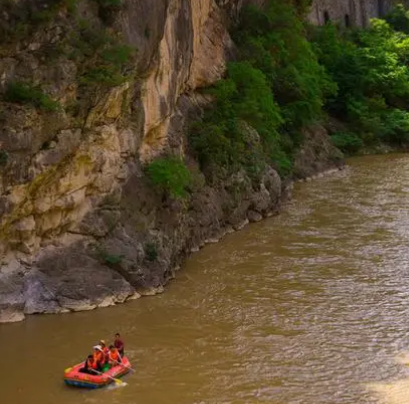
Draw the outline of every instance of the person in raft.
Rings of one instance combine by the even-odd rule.
[[[94,371],[98,371],[98,366],[94,359],[93,355],[88,355],[88,356],[85,362],[84,363],[84,367],[82,367],[78,372],[90,374],[95,374],[96,372]]]
[[[93,355],[93,359],[97,366],[97,369],[100,371],[104,369],[104,366],[106,362],[105,356],[101,346],[99,345],[97,345],[93,347],[94,350]]]
[[[109,349],[108,362],[110,366],[111,367],[112,367],[116,366],[122,362],[122,358],[117,348],[116,348],[112,345],[110,345]]]
[[[115,347],[118,351],[122,358],[124,355],[124,343],[119,333],[116,333],[115,336],[114,345]]]
[[[103,353],[104,357],[104,362],[103,369],[104,369],[108,370],[109,366],[108,367],[109,355],[110,350],[109,349],[106,345],[105,340],[100,340],[99,346],[100,344],[101,348],[101,349]]]

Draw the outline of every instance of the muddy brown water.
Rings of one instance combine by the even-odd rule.
[[[287,205],[281,215],[250,226],[215,245],[208,246],[192,257],[162,295],[103,310],[56,316],[32,316],[22,323],[0,326],[0,402],[6,404],[253,404],[400,404],[409,403],[409,244],[409,155],[391,155],[353,159],[345,171],[313,181],[296,185],[292,202]],[[63,369],[81,360],[100,337],[108,339],[117,330],[124,335],[128,353],[137,372],[126,377],[127,386],[95,391],[85,391],[65,387],[62,382]]]

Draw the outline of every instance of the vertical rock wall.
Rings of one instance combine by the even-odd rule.
[[[186,123],[191,115],[199,116],[201,106],[207,101],[198,90],[215,82],[222,76],[234,46],[228,33],[230,21],[237,18],[240,8],[249,2],[261,7],[266,0],[126,0],[108,32],[115,31],[137,50],[137,56],[124,82],[87,99],[81,98],[81,64],[72,58],[72,36],[78,33],[78,23],[63,5],[50,22],[42,25],[31,35],[14,43],[0,43],[0,89],[0,151],[7,154],[8,160],[0,170],[0,321],[19,321],[27,314],[86,310],[118,303],[161,288],[173,274],[173,268],[191,251],[251,221],[256,221],[278,210],[286,189],[277,173],[268,167],[259,184],[253,184],[244,172],[238,172],[218,187],[207,186],[193,158],[186,158],[196,180],[189,203],[167,200],[148,183],[143,173],[144,164],[166,151],[185,156]],[[50,113],[34,106],[8,102],[3,96],[10,81],[27,81],[39,86],[61,104],[61,108]],[[301,176],[324,170],[336,164],[336,151],[322,131],[318,129],[308,134],[307,139],[320,138],[312,150],[306,150],[297,169]],[[98,11],[98,3],[92,0],[79,2],[80,26],[100,30],[102,24]],[[56,53],[52,63],[45,55],[56,43],[67,44],[68,48]],[[85,101],[86,108],[80,119],[71,113],[72,106],[82,106]],[[255,143],[260,140],[256,131],[248,126],[242,128]],[[32,0],[23,0],[25,4],[39,6]],[[318,16],[323,5],[316,2]],[[339,8],[340,15],[346,10]]]

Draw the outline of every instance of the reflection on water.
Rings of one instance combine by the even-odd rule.
[[[409,375],[401,379],[390,381],[375,383],[369,383],[367,386],[369,390],[373,392],[378,396],[379,402],[389,404],[399,404],[408,403],[409,401],[408,392],[409,394]],[[409,366],[409,351],[401,353],[395,357],[395,362],[403,366]]]
[[[78,401],[95,404],[351,404],[404,404],[409,402],[409,300],[409,156],[393,155],[351,160],[349,168],[343,172],[295,187],[294,198],[281,215],[251,226],[216,245],[208,246],[189,260],[175,282],[171,284],[163,295],[144,299],[117,307],[72,315],[32,317],[22,324],[0,326],[0,398],[9,404],[66,404]],[[64,368],[83,359],[92,345],[102,337],[108,338],[118,331],[124,335],[131,360],[137,371],[127,377],[127,387],[97,391],[81,391],[65,388],[61,382],[61,373]]]

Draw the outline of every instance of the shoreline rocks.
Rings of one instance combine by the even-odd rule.
[[[180,266],[176,265],[169,270],[170,275],[156,286],[139,287],[130,283],[114,269],[102,265],[94,258],[89,256],[89,247],[85,241],[77,241],[68,252],[64,247],[48,247],[42,250],[40,254],[33,259],[32,265],[29,269],[17,259],[13,261],[4,269],[0,270],[0,322],[15,322],[24,320],[26,315],[37,314],[60,314],[69,312],[86,311],[110,306],[147,296],[153,296],[164,291],[164,287],[170,280],[174,279]],[[189,252],[181,254],[180,261],[209,244],[217,243],[228,235],[241,230],[248,225],[271,216],[278,211],[275,205],[263,214],[250,210],[246,213],[247,217],[234,226],[228,225],[198,244],[190,248]],[[320,175],[310,176],[310,181],[338,172],[340,168],[323,171]],[[278,203],[288,198],[288,194],[293,187],[294,181],[286,184],[286,191]]]

